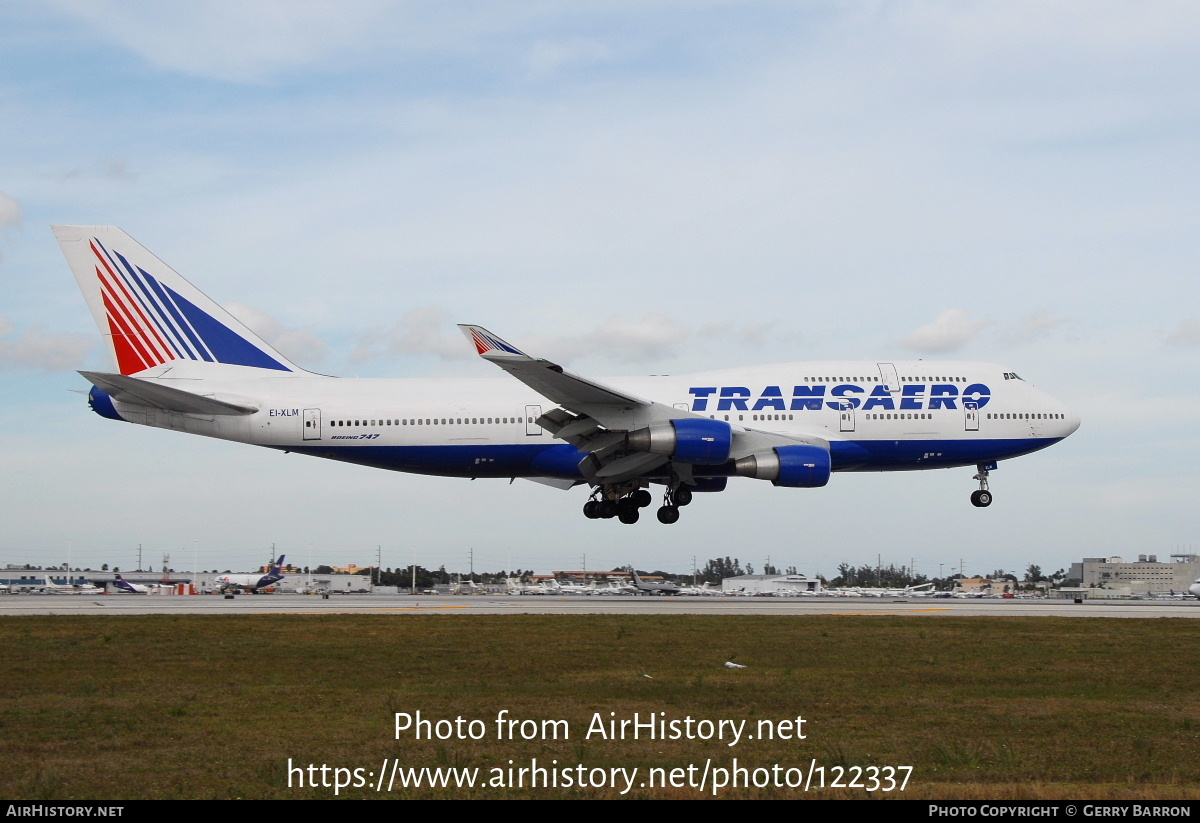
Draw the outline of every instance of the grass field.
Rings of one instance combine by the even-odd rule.
[[[768,768],[825,769],[823,790],[768,786],[724,787],[718,797],[1064,798],[1200,799],[1200,634],[1194,621],[1121,619],[666,616],[335,616],[133,616],[8,618],[0,623],[5,659],[0,681],[0,796],[11,799],[246,798],[333,797],[334,788],[289,786],[288,761],[375,772],[368,787],[338,789],[343,797],[621,797],[624,786],[529,788],[487,787],[488,778],[531,763],[571,771],[638,767],[637,781],[693,766],[692,783],[709,764],[706,787],[631,788],[624,797],[712,797],[713,768]],[[746,721],[742,740],[607,740],[585,735],[597,712],[604,721],[634,718]],[[479,768],[475,788],[400,788],[376,792],[377,774],[402,767]],[[396,739],[394,714],[419,712],[424,719],[480,720],[481,740],[416,740],[408,730]],[[912,766],[904,792],[828,786],[838,769]],[[564,720],[569,738],[499,740],[495,720],[503,709],[516,720]],[[745,739],[764,722],[798,718],[807,739]]]

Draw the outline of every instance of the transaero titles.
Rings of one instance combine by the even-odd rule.
[[[983,408],[991,399],[990,387],[981,383],[969,384],[960,393],[958,386],[949,383],[931,384],[912,383],[903,385],[898,393],[890,391],[890,387],[882,384],[872,386],[869,392],[866,387],[850,383],[831,385],[801,385],[793,387],[790,398],[785,397],[780,386],[767,386],[756,394],[747,387],[693,387],[688,391],[693,396],[692,411],[780,411],[819,410],[825,407],[834,410],[854,409],[873,410],[919,410],[958,409],[958,401],[974,403],[976,408]],[[716,407],[710,408],[709,403],[714,402]]]

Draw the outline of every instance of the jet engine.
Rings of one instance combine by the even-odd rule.
[[[830,451],[822,447],[807,445],[779,446],[769,452],[752,455],[735,460],[734,473],[739,476],[770,480],[775,486],[812,488],[827,485],[831,471]]]
[[[727,462],[732,445],[732,430],[727,422],[708,419],[684,418],[671,420],[668,425],[657,425],[630,432],[626,439],[628,449],[669,456],[679,462],[702,465],[718,465]]]

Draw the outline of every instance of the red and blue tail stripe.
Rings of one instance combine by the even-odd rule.
[[[94,236],[90,242],[114,350],[121,373],[129,375],[176,360],[193,360],[287,371],[291,369],[142,269],[132,264],[119,252],[107,248]]]

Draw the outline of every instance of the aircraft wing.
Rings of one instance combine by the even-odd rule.
[[[480,326],[460,324],[460,328],[473,343],[482,358],[494,363],[545,397],[564,406],[579,405],[594,405],[620,407],[653,405],[651,402],[594,381],[567,372],[560,366],[544,359],[534,359]]]
[[[258,407],[241,400],[219,399],[212,395],[202,395],[158,383],[154,381],[118,374],[80,371],[81,376],[116,400],[148,406],[168,411],[189,414],[216,415],[249,415],[257,411]]]
[[[561,406],[544,414],[535,422],[558,438],[589,454],[578,466],[588,482],[618,482],[636,477],[669,462],[668,456],[639,452],[629,453],[625,446],[625,434],[630,431],[693,415],[689,412],[658,403],[571,373],[551,361],[531,357],[481,326],[460,324],[460,328],[473,344],[481,357],[495,364],[542,396]]]
[[[471,341],[482,358],[495,364],[542,396],[561,406],[542,415],[536,422],[556,437],[587,453],[578,468],[589,483],[615,483],[641,476],[670,462],[674,471],[687,483],[693,478],[690,463],[660,452],[630,447],[630,434],[682,420],[710,420],[702,415],[640,397],[569,372],[551,361],[532,357],[481,326],[460,324],[460,328]],[[818,445],[828,450],[828,441],[817,437],[793,437],[731,425],[732,435],[728,459],[735,459],[787,445]]]

